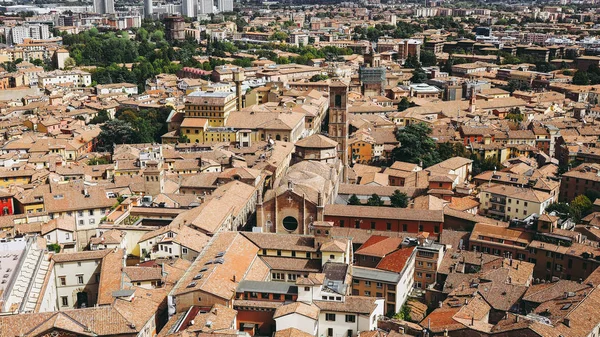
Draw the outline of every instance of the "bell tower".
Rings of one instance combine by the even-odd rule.
[[[333,80],[330,85],[329,123],[328,129],[329,137],[338,143],[338,158],[341,158],[343,166],[343,181],[345,184],[348,180],[348,137],[349,129],[347,117],[348,115],[347,101],[348,95],[348,85],[339,80]]]

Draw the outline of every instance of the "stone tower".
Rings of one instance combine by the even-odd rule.
[[[158,161],[153,160],[146,162],[146,167],[143,172],[144,186],[145,194],[154,197],[159,194],[163,193],[164,187],[164,173],[162,168]]]
[[[338,157],[341,158],[344,167],[343,170],[343,182],[347,183],[348,159],[348,137],[349,129],[347,117],[348,113],[347,103],[348,95],[348,85],[338,80],[334,80],[330,85],[329,125],[328,128],[329,137],[338,143]]]

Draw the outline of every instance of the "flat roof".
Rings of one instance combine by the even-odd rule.
[[[364,267],[354,266],[352,269],[352,276],[357,278],[374,280],[376,281],[380,281],[388,283],[398,283],[400,280],[400,274],[398,273],[387,271]]]
[[[285,282],[254,281],[244,280],[239,283],[237,288],[237,292],[252,292],[263,293],[286,294],[298,294],[298,287],[293,284]]]

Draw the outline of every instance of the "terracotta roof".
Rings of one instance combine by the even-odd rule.
[[[322,311],[337,312],[343,312],[363,314],[370,314],[376,309],[377,305],[375,302],[376,298],[371,297],[355,296],[346,296],[343,302],[335,301],[316,301],[312,302]]]
[[[331,139],[325,136],[319,134],[315,134],[300,140],[295,143],[295,146],[299,147],[312,148],[332,148],[337,147],[337,143]]]
[[[275,332],[274,337],[314,337],[313,335],[305,332],[296,328],[289,328],[281,330]]]
[[[78,261],[91,260],[102,259],[113,250],[99,250],[97,251],[86,251],[71,253],[61,253],[55,254],[51,257],[56,263],[69,262],[74,262]]]
[[[391,219],[423,221],[443,222],[444,218],[443,211],[418,210],[387,207],[363,206],[329,204],[325,206],[324,213],[325,217],[330,216],[366,218]]]
[[[126,277],[132,282],[138,282],[154,280],[162,280],[162,271],[160,267],[146,267],[134,266],[124,267],[123,271]]]
[[[401,273],[414,251],[415,247],[414,246],[400,249],[392,253],[387,255],[378,263],[377,268],[380,269]]]
[[[98,297],[97,304],[102,305],[111,304],[114,299],[112,295],[115,291],[121,290],[122,286],[122,269],[124,265],[124,261],[123,259],[125,252],[123,249],[112,250],[112,248],[102,261],[98,291]]]
[[[398,249],[401,245],[403,239],[400,237],[385,237],[372,235],[370,239],[362,245],[355,253],[357,255],[363,255],[372,256],[383,257],[393,252]]]
[[[310,318],[314,320],[318,320],[319,314],[320,312],[319,307],[313,304],[306,304],[302,302],[293,302],[293,303],[285,305],[278,307],[273,316],[274,320],[275,319],[294,313]]]

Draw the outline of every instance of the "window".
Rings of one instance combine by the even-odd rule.
[[[403,224],[402,227],[403,229],[402,230],[403,232],[407,232],[408,231],[407,224]]]
[[[365,285],[366,287],[370,287],[371,285],[371,281],[365,281]]]
[[[81,262],[77,262],[78,267],[81,267],[82,263],[81,265]]]
[[[352,337],[353,335],[353,331],[352,329],[348,329],[347,333],[347,337]]]
[[[281,256],[282,254],[281,250],[278,250],[277,252],[277,256]]]
[[[377,288],[381,289],[383,285],[381,282],[377,282],[376,285]]]
[[[333,328],[328,328],[327,332],[327,336],[329,337],[333,337]]]
[[[61,286],[66,286],[66,278],[65,276],[61,276],[60,278],[59,276],[59,282]]]
[[[366,297],[370,296],[371,296],[371,295],[370,291],[365,291],[365,296],[368,296]]]
[[[423,225],[419,225],[418,227],[418,231],[421,232],[423,231]]]
[[[354,315],[345,315],[345,322],[350,322],[354,323],[356,320],[356,316]]]
[[[392,224],[388,222],[387,224],[386,222],[386,230],[391,231],[392,227]]]
[[[61,303],[63,307],[65,307],[69,305],[68,302],[68,297],[66,296],[61,296]]]
[[[333,260],[335,259],[335,255],[330,255],[330,259]]]
[[[84,275],[77,275],[77,280],[78,284],[82,284],[84,283],[83,276]]]
[[[310,291],[310,287],[304,287],[304,291]]]
[[[182,249],[182,254],[187,254],[188,253],[188,249],[184,247]]]
[[[336,319],[336,315],[332,313],[326,313],[326,321],[335,321]]]
[[[376,223],[375,222],[371,222],[371,229],[375,229],[376,227]]]
[[[339,223],[340,223],[340,227],[344,227],[344,220],[340,220]]]
[[[79,225],[82,226],[84,225],[84,220],[79,220]]]

